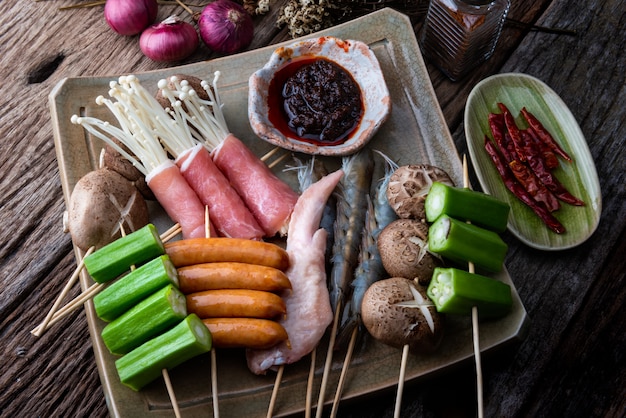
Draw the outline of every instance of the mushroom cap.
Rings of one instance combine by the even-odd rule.
[[[443,319],[426,294],[426,288],[410,280],[403,278],[395,277],[374,282],[365,293],[361,308],[363,324],[372,336],[383,343],[398,348],[408,344],[411,351],[419,353],[430,353],[435,351],[441,342],[443,335]],[[408,307],[398,303],[416,301],[415,305]]]
[[[398,219],[386,226],[381,232],[377,241],[377,245],[383,266],[391,277],[403,277],[409,279],[417,279],[419,283],[425,285],[430,282],[434,268],[442,265],[442,261],[427,250],[428,225],[420,220],[410,219]]]
[[[190,87],[197,93],[198,97],[204,100],[210,100],[209,96],[202,86],[202,79],[194,76],[183,74],[175,74],[166,78],[167,83],[170,88],[174,89],[175,87],[173,80],[175,76],[179,81],[184,80],[188,82]],[[167,108],[171,106],[171,104],[168,98],[164,97],[160,89],[156,93],[155,97],[157,101],[163,108]]]
[[[149,221],[149,215],[146,202],[135,186],[120,174],[105,167],[88,173],[78,181],[71,195],[68,210],[68,229],[75,244],[84,251],[93,246],[98,249],[120,237],[120,222],[124,227],[126,234],[132,232],[146,225]]]
[[[101,154],[100,167],[109,169],[120,174],[131,182],[138,189],[145,199],[151,200],[155,200],[155,196],[147,184],[144,175],[134,166],[132,162],[123,156],[107,143]],[[132,155],[132,153],[125,145],[115,138],[112,140],[125,151]]]
[[[391,176],[387,190],[387,198],[389,203],[399,217],[404,218],[425,219],[424,204],[425,198],[433,182],[437,181],[448,185],[455,186],[449,175],[443,169],[427,164],[422,164],[420,165],[407,165],[399,167]]]

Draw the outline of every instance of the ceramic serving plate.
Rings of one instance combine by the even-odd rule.
[[[509,230],[523,242],[532,247],[544,250],[560,250],[570,248],[580,244],[590,237],[598,225],[601,211],[601,193],[595,166],[586,141],[577,122],[566,105],[556,93],[543,82],[531,76],[523,74],[510,73],[492,76],[478,83],[468,97],[465,112],[465,128],[467,144],[475,172],[484,191],[508,202],[512,206],[508,224]],[[552,214],[567,228],[565,233],[557,234],[548,229],[532,211],[507,190],[484,148],[484,139],[486,134],[492,138],[488,123],[488,113],[501,113],[498,107],[499,102],[504,103],[515,117],[517,125],[522,129],[528,126],[520,112],[523,107],[536,116],[562,147],[573,158],[571,163],[559,158],[560,167],[553,171],[558,180],[575,196],[587,203],[583,208],[562,203],[560,209]]]
[[[394,108],[386,122],[367,146],[382,151],[400,164],[429,163],[444,168],[460,185],[462,176],[461,164],[443,117],[422,59],[409,19],[400,13],[386,9],[314,35],[330,35],[345,39],[356,39],[368,44],[377,56],[388,85]],[[95,104],[96,96],[107,93],[109,81],[119,75],[109,77],[65,79],[56,86],[49,97],[55,143],[64,196],[67,203],[74,186],[81,177],[96,167],[102,143],[84,132],[82,128],[69,122],[73,114],[91,115],[103,119],[111,120],[107,109]],[[222,73],[219,86],[226,120],[231,130],[259,156],[266,154],[273,146],[255,136],[247,118],[248,78],[265,64],[277,45],[241,54],[186,66],[139,74],[143,86],[156,89],[157,81],[169,75],[183,73],[210,80],[217,69]],[[93,306],[89,301],[86,310],[97,364],[111,417],[172,417],[173,412],[163,379],[158,379],[137,393],[120,384],[114,365],[115,357],[108,352],[99,335],[104,325],[94,313]],[[275,378],[274,372],[258,377],[248,371],[243,350],[217,350],[216,357],[220,417],[266,417]],[[401,355],[400,351],[366,338],[367,343],[355,353],[346,376],[341,405],[362,396],[397,386]],[[406,381],[424,378],[463,361],[473,361],[471,322],[470,318],[448,318],[444,342],[438,352],[428,356],[411,355],[406,368]],[[207,417],[213,414],[210,355],[195,358],[169,372],[181,412],[186,417]],[[483,350],[488,351],[521,338],[527,325],[527,315],[507,271],[494,276],[512,285],[514,305],[511,313],[502,319],[480,323],[480,342]],[[275,417],[301,413],[305,407],[311,357],[307,357],[285,368],[273,411]],[[318,395],[327,347],[327,337],[318,345],[314,373],[312,397],[314,406]],[[332,402],[339,377],[345,351],[337,351],[335,355],[326,391],[326,403]],[[152,220],[162,233],[172,223],[155,203],[151,211]],[[296,173],[276,167],[275,172],[297,190]],[[320,157],[330,171],[339,166],[340,158]],[[80,279],[84,289],[93,283],[85,273]],[[383,176],[383,164],[378,164],[374,179]],[[77,258],[83,257],[79,249],[75,249]]]

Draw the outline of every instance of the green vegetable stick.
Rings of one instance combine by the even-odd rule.
[[[93,298],[94,306],[97,315],[103,320],[109,322],[113,320],[151,294],[169,284],[178,287],[179,283],[177,271],[167,255],[163,255],[152,260],[119,279],[107,287]]]
[[[470,221],[471,223],[496,232],[503,232],[506,230],[510,206],[494,197],[484,193],[472,190],[468,188],[460,188],[454,187],[438,182],[434,182],[425,200],[425,211],[427,222],[434,222],[440,215],[445,214],[453,218],[465,221]]]
[[[442,214],[429,228],[428,237],[428,246],[429,250],[453,261],[459,263],[473,262],[476,267],[492,272],[496,272],[501,270],[508,247],[497,233],[479,227],[450,217]]]
[[[117,360],[115,364],[122,383],[136,391],[161,376],[163,369],[171,369],[196,356],[210,351],[212,344],[211,334],[205,324],[194,314],[190,314],[182,321],[172,329],[148,341]]]
[[[486,318],[503,316],[511,310],[512,304],[511,290],[510,285],[488,277],[453,268],[444,268],[438,267],[434,269],[432,278],[427,290],[428,297],[435,303],[438,312],[452,314],[471,315],[472,307],[476,305],[480,316]]]
[[[154,225],[149,224],[133,232],[120,238],[105,246],[84,258],[84,265],[93,280],[99,283],[105,283],[117,277],[121,274],[129,270],[130,266],[137,265],[154,258],[165,253],[164,245]]]
[[[119,355],[125,354],[179,322],[186,317],[187,313],[185,295],[172,285],[168,285],[143,300],[106,326],[102,331],[101,335],[104,342],[111,353]]]

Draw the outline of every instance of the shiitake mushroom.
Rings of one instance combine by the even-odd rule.
[[[417,279],[421,285],[427,285],[431,278],[434,268],[442,265],[441,260],[427,250],[428,225],[421,221],[413,219],[398,219],[385,227],[381,232],[377,241],[377,245],[383,266],[389,275],[393,277],[403,277],[409,279]]]
[[[443,319],[427,296],[425,287],[405,278],[395,277],[374,282],[365,293],[361,307],[361,313],[364,326],[373,337],[385,344],[399,348],[408,345],[410,350],[417,353],[432,353],[438,348],[444,333]]]
[[[123,156],[109,144],[106,144],[100,155],[99,168],[107,168],[120,174],[132,183],[139,191],[146,200],[154,200],[156,199],[153,193],[147,184],[143,173],[132,164],[132,162]],[[123,150],[131,155],[133,155],[127,147],[117,139],[113,138],[113,141]]]
[[[188,83],[190,88],[194,90],[200,99],[209,101],[210,99],[208,94],[202,86],[202,79],[197,77],[185,74],[174,74],[165,79],[169,87],[173,89],[175,88],[174,79],[180,81],[184,80]],[[164,108],[172,107],[169,99],[163,95],[161,90],[159,89],[156,94],[155,97],[157,101]]]
[[[113,241],[121,236],[120,224],[122,224],[126,233],[132,232],[146,225],[149,221],[148,207],[145,200],[133,184],[119,173],[105,168],[101,168],[88,173],[79,180],[72,191],[68,208],[67,227],[75,244],[84,251],[94,246],[98,249]]]
[[[407,165],[399,167],[391,176],[387,190],[387,198],[390,205],[399,217],[406,219],[411,218],[420,220],[425,219],[424,202],[431,185],[435,180],[451,186],[455,186],[449,175],[443,169],[427,164],[421,164],[419,165]]]

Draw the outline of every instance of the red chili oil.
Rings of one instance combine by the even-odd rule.
[[[348,71],[332,61],[319,57],[311,56],[292,60],[277,71],[270,83],[268,93],[269,120],[283,135],[319,146],[337,145],[345,142],[358,127],[364,111],[360,88]]]

